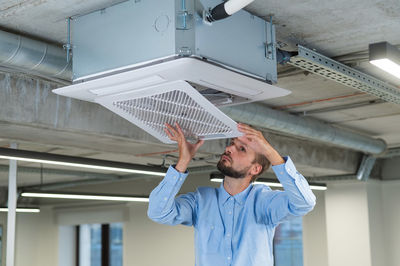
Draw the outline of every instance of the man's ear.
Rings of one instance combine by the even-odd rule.
[[[255,165],[254,163],[251,169],[251,174],[252,176],[257,175],[262,171],[262,167],[259,163],[255,163]]]

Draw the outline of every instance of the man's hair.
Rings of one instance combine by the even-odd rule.
[[[256,163],[260,164],[262,168],[260,172],[252,177],[250,182],[252,183],[252,182],[256,181],[257,178],[266,170],[270,167],[270,163],[268,159],[263,155],[258,153],[256,153],[255,158],[252,163]]]

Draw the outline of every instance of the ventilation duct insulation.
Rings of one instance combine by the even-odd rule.
[[[143,1],[131,0],[82,16],[75,17],[72,21],[73,59],[73,85],[53,90],[58,94],[100,104],[135,124],[166,144],[171,142],[163,130],[164,124],[178,122],[189,139],[210,139],[234,137],[241,135],[234,121],[219,110],[219,107],[242,104],[286,95],[291,92],[272,85],[277,82],[277,66],[275,42],[275,29],[272,24],[241,10],[227,18],[210,24],[202,15],[216,5],[215,1],[197,0],[166,0],[162,1],[150,0]]]

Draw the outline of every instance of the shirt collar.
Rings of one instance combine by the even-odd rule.
[[[246,189],[239,193],[233,196],[230,195],[225,189],[223,184],[225,183],[223,181],[218,189],[219,199],[220,204],[225,204],[228,199],[232,197],[233,197],[238,204],[243,205],[247,197],[253,186],[253,184],[250,184]]]

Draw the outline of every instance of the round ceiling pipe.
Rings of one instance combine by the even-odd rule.
[[[10,68],[30,73],[37,74],[52,78],[70,81],[72,76],[72,60],[67,61],[67,53],[62,48],[44,42],[31,39],[18,35],[2,31],[0,31],[0,65]]]
[[[381,139],[376,139],[333,126],[329,124],[310,118],[303,118],[280,111],[274,110],[260,103],[253,103],[249,104],[220,108],[224,113],[236,121],[242,122],[248,124],[289,134],[344,147],[364,152],[364,153],[378,155],[383,153],[387,150],[387,145],[385,141]]]

